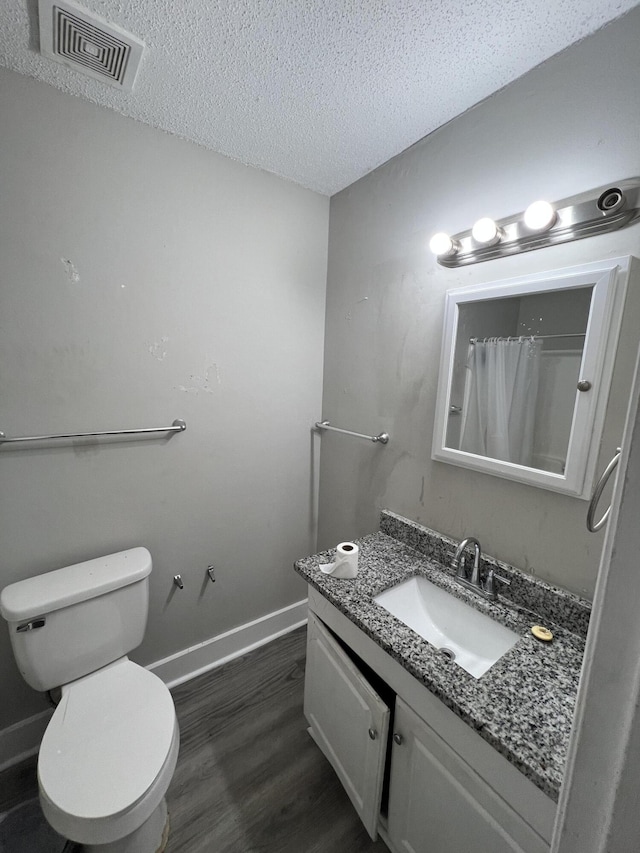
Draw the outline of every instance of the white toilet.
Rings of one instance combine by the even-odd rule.
[[[160,678],[129,660],[126,655],[143,641],[148,611],[148,584],[153,562],[147,548],[138,547],[33,577],[8,586],[0,593],[0,613],[9,624],[12,647],[21,675],[39,692],[61,687],[61,698],[42,740],[38,761],[40,800],[45,817],[58,833],[80,844],[87,853],[154,853],[164,850],[168,835],[168,817],[165,796],[175,768],[179,749],[179,731],[172,696]]]

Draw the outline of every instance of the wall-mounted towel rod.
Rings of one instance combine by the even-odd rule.
[[[389,441],[389,434],[384,432],[374,436],[367,435],[331,426],[329,421],[323,421],[321,422],[316,422],[315,427],[318,429],[325,429],[351,435],[369,440],[375,443],[387,444]]]
[[[133,429],[69,434],[58,434],[34,436],[14,437],[8,437],[2,432],[0,432],[0,444],[19,442],[33,442],[46,441],[56,439],[68,439],[94,437],[103,436],[126,435],[158,433],[163,432],[180,432],[186,430],[186,424],[184,420],[180,419],[175,419],[170,427]]]

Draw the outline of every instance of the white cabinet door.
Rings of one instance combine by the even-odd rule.
[[[388,823],[388,833],[394,850],[398,853],[527,853],[548,853],[549,847],[435,732],[402,701],[398,698],[395,712]]]
[[[304,703],[304,713],[310,725],[310,732],[334,768],[371,838],[376,838],[382,788],[390,711],[360,672],[313,613],[309,612]]]

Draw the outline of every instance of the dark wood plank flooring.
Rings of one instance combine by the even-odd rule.
[[[173,692],[181,731],[181,747],[176,771],[167,795],[172,831],[166,853],[389,853],[382,841],[371,842],[329,764],[306,732],[307,724],[302,713],[306,630],[302,628],[222,667],[176,688]],[[0,774],[0,812],[36,795],[35,758]]]

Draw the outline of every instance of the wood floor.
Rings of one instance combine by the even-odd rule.
[[[332,769],[306,732],[307,725],[302,712],[306,630],[302,628],[173,691],[181,732],[181,745],[177,768],[167,795],[172,828],[166,853],[389,853],[382,841],[372,842],[363,828]],[[35,759],[0,774],[0,812],[36,794]]]

